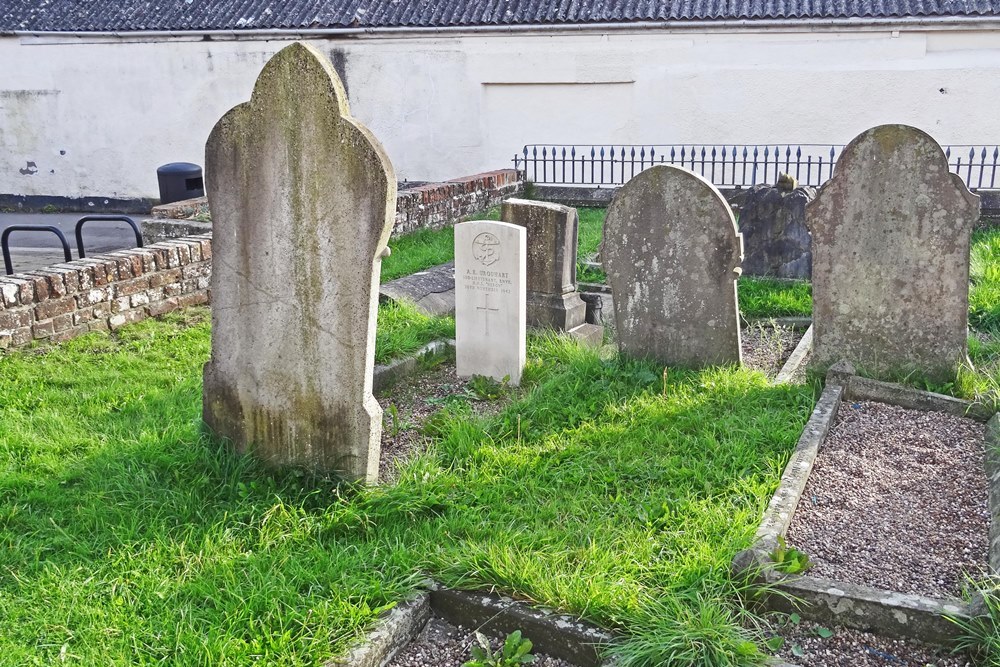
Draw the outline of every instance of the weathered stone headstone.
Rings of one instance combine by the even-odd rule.
[[[704,178],[686,169],[665,165],[650,168],[630,180],[618,192],[609,209],[605,223],[602,257],[614,298],[616,334],[622,353],[653,359],[667,366],[694,367],[741,363],[741,349],[736,287],[742,253],[741,241],[730,206],[718,190]]]
[[[949,168],[943,150],[927,133],[905,125],[884,125],[866,131],[853,140],[842,153],[833,176],[807,208],[806,220],[813,237],[813,309],[814,333],[812,365],[821,370],[844,358],[865,373],[890,378],[915,371],[932,380],[953,379],[958,366],[967,361],[967,332],[970,238],[979,213],[979,200]]]
[[[576,266],[579,219],[576,209],[558,204],[512,198],[504,201],[501,210],[501,220],[526,228],[527,237],[527,291],[526,302],[528,326],[566,331],[591,344],[600,344],[603,339],[603,328],[586,322],[586,304],[576,290]]]
[[[214,230],[212,287],[213,305],[212,356],[204,371],[204,420],[213,431],[274,465],[298,465],[338,472],[348,478],[375,482],[378,470],[382,413],[372,394],[377,294],[380,264],[393,223],[396,181],[391,163],[375,137],[349,115],[345,92],[331,64],[314,48],[298,43],[283,49],[267,63],[257,81],[250,101],[231,109],[215,126],[206,145],[206,170]]]
[[[519,384],[526,357],[526,233],[523,227],[503,222],[473,221],[455,225],[456,347],[457,374],[461,377],[480,375],[500,380],[507,377],[512,385]]]
[[[739,230],[743,237],[745,255],[742,265],[744,275],[808,279],[811,274],[811,238],[805,223],[805,207],[816,195],[816,188],[807,186],[790,189],[763,185],[754,187],[747,193],[740,208],[739,221]]]

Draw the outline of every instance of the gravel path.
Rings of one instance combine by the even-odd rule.
[[[820,449],[812,473],[788,531],[788,542],[806,552],[815,563],[809,574],[898,592],[923,594],[938,597],[958,596],[966,575],[984,572],[987,563],[988,533],[987,481],[983,467],[985,426],[972,420],[941,413],[914,411],[874,402],[842,403],[836,423]]]
[[[945,650],[916,642],[885,638],[864,632],[842,628],[833,628],[834,635],[824,639],[815,633],[820,626],[804,621],[796,625],[786,625],[777,633],[785,639],[785,643],[777,653],[781,659],[800,667],[927,667],[970,667],[973,663],[966,657],[949,653]]]
[[[794,350],[803,334],[788,327],[774,326],[761,322],[755,322],[743,328],[741,333],[743,364],[748,368],[759,370],[772,379],[777,376],[785,362]]]
[[[453,625],[437,617],[432,617],[421,633],[394,658],[386,667],[460,667],[471,658],[470,649],[474,641],[474,630]],[[574,667],[573,663],[534,652],[536,659],[532,664],[536,667]],[[503,641],[499,638],[491,638],[491,644],[495,650],[500,648]]]

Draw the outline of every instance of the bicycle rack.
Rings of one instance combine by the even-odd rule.
[[[136,241],[136,247],[143,247],[143,239],[138,225],[129,216],[111,215],[88,215],[80,218],[77,222],[75,228],[75,235],[79,257],[85,259],[85,254],[82,235],[82,228],[84,223],[92,220],[103,221],[119,221],[126,222],[132,229],[135,235]]]
[[[9,239],[11,232],[16,231],[48,231],[54,233],[59,239],[62,245],[66,262],[72,261],[72,256],[70,247],[66,239],[61,230],[54,226],[32,225],[11,225],[4,230],[0,237],[0,247],[2,251],[6,275],[10,275],[14,273],[10,256]]]

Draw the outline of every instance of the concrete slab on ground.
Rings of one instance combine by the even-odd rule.
[[[405,300],[414,303],[420,311],[432,316],[455,315],[455,289],[454,262],[449,262],[383,284],[380,288],[380,298],[395,301]]]

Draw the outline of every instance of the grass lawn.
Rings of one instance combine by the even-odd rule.
[[[660,367],[596,354],[549,338],[532,338],[525,394],[497,417],[474,420],[461,400],[432,422],[435,443],[431,451],[410,463],[396,484],[361,491],[298,472],[274,473],[221,447],[200,430],[201,367],[209,353],[209,327],[203,313],[188,312],[127,327],[114,336],[92,334],[57,347],[11,352],[0,359],[0,616],[5,619],[0,648],[4,664],[313,665],[345,650],[376,616],[428,574],[452,585],[487,585],[571,611],[627,634],[619,649],[631,665],[754,664],[760,654],[741,624],[735,585],[728,580],[729,558],[748,541],[813,403],[813,390],[803,387],[771,387],[759,373],[733,369],[663,374]]]
[[[113,336],[92,334],[58,346],[9,352],[0,356],[0,521],[0,665],[316,665],[346,650],[376,618],[428,575],[454,586],[495,586],[504,592],[564,609],[623,633],[615,650],[626,667],[755,665],[764,658],[740,599],[747,591],[729,576],[730,558],[747,545],[815,401],[812,386],[770,386],[759,372],[733,368],[683,372],[587,350],[556,338],[531,337],[523,391],[498,416],[473,418],[466,398],[455,397],[428,423],[431,449],[408,463],[395,483],[364,490],[298,471],[274,472],[228,450],[201,430],[201,369],[211,350],[205,310],[194,309],[124,328]],[[983,341],[973,357],[1000,359],[1000,346],[993,337],[1000,308],[1000,232],[976,235],[971,316]],[[452,322],[423,318],[408,308],[381,308],[377,353],[384,360],[451,331]],[[969,376],[986,387],[994,376],[990,370]],[[763,314],[778,301],[761,299]]]

